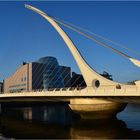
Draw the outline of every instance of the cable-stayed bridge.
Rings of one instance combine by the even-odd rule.
[[[111,80],[106,78],[99,74],[92,68],[89,66],[80,53],[72,41],[62,28],[60,27],[56,21],[45,13],[38,9],[34,7],[29,5],[25,5],[25,7],[37,13],[47,20],[54,28],[57,31],[64,41],[72,54],[80,70],[85,82],[87,86],[85,87],[78,87],[72,88],[74,87],[66,88],[55,88],[46,90],[26,91],[19,92],[13,93],[8,93],[0,94],[0,102],[20,102],[20,101],[24,102],[51,101],[56,101],[69,102],[69,106],[70,106],[72,110],[80,114],[81,114],[82,117],[87,118],[92,118],[95,114],[99,114],[103,113],[105,117],[106,116],[111,116],[122,110],[123,110],[126,105],[126,103],[139,103],[140,101],[140,81],[136,81],[133,85],[127,84],[122,84]],[[78,32],[98,43],[108,48],[109,48],[125,57],[135,64],[135,65],[140,66],[140,62],[117,50],[88,36],[85,34],[76,30]],[[102,117],[101,114],[100,117]]]

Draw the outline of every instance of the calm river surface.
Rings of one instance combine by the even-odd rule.
[[[118,117],[111,120],[90,121],[86,121],[80,120],[79,116],[73,113],[67,105],[59,105],[61,104],[52,105],[48,104],[50,105],[41,106],[27,107],[5,107],[2,112],[0,118],[0,137],[3,138],[20,138],[24,139],[26,138],[39,139],[44,138],[48,139],[52,138],[57,139],[55,138],[72,139],[83,139],[81,138],[88,139],[101,139],[107,138],[105,139],[111,138],[109,139],[122,138],[120,139],[131,138],[129,139],[139,138],[140,140],[140,105],[134,104],[128,104],[124,111],[118,114],[117,116]]]

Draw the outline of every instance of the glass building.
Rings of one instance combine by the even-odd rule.
[[[44,89],[53,88],[60,88],[64,87],[64,81],[62,75],[60,71],[60,67],[56,58],[54,57],[42,57],[44,58],[40,58],[39,60],[35,61],[42,64],[45,64],[45,66],[43,74],[43,87]]]

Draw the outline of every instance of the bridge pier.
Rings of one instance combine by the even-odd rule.
[[[108,100],[96,98],[78,98],[76,99],[72,99],[71,98],[70,103],[69,105],[72,110],[76,113],[77,113],[82,116],[80,117],[83,119],[105,119],[115,117],[117,113],[122,111],[126,107],[126,103],[121,103],[113,102]]]

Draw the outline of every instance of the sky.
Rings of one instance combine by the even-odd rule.
[[[30,62],[37,60],[39,58],[46,56],[53,56],[57,58],[60,65],[70,66],[72,70],[78,73],[80,72],[68,48],[62,39],[50,24],[37,14],[25,8],[23,4],[29,4],[38,8],[50,15],[54,16],[89,30],[110,39],[126,46],[140,53],[140,1],[135,2],[129,1],[119,2],[107,1],[109,2],[102,1],[98,2],[92,1],[76,1],[31,1],[9,1],[5,2],[0,0],[0,81],[14,73],[17,68],[21,65],[23,61]],[[140,80],[140,69],[132,64],[129,60],[118,54],[117,54],[110,50],[101,46],[94,42],[64,27],[62,27],[66,32],[72,40],[83,56],[91,67],[98,72],[101,73],[105,71],[109,72],[113,77],[114,80],[120,82],[126,82],[134,80]],[[114,45],[110,44],[115,48],[120,50],[133,57],[140,60],[140,57]]]

